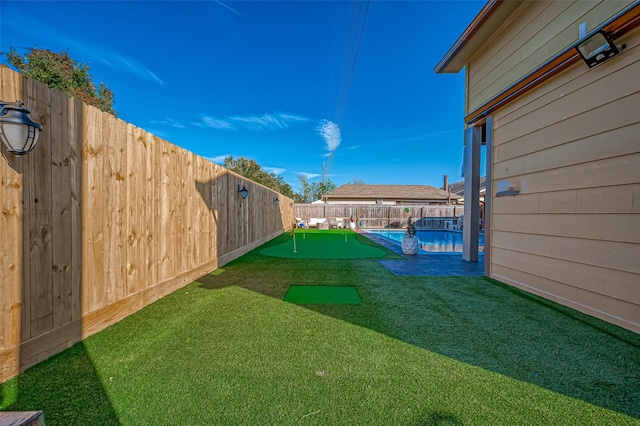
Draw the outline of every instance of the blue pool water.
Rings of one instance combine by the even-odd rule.
[[[462,232],[443,231],[435,230],[419,230],[415,233],[419,240],[419,249],[429,252],[463,252],[463,236]],[[401,244],[405,231],[403,230],[367,230],[367,231],[399,244]],[[484,238],[482,234],[479,237],[479,246],[484,247]]]

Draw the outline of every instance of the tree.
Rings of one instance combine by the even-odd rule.
[[[241,157],[235,159],[232,155],[224,159],[223,166],[228,169],[255,182],[259,183],[287,197],[294,198],[294,194],[290,185],[284,181],[282,177],[266,171],[258,164],[254,160]]]
[[[117,115],[113,107],[114,103],[114,94],[102,81],[97,88],[90,74],[90,69],[88,64],[76,62],[66,51],[54,52],[48,49],[40,49],[35,47],[27,49],[27,52],[23,55],[13,48],[6,55],[9,65],[27,77],[37,80],[49,86],[60,90],[75,98],[79,99],[90,105],[96,106],[103,111]]]
[[[308,203],[313,201],[311,192],[311,188],[307,178],[304,176],[298,176],[301,186],[301,190],[294,194],[294,201],[297,203]]]
[[[337,187],[329,178],[319,182],[309,183],[307,178],[303,176],[298,176],[302,188],[294,197],[294,201],[298,203],[309,203],[321,199],[323,195],[331,191]]]
[[[351,181],[347,182],[347,184],[356,185],[364,185],[365,183],[366,182],[362,179],[357,177],[354,177]]]

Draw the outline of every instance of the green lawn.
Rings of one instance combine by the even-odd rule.
[[[290,242],[291,234],[284,234],[265,245],[31,369],[1,386],[1,410],[44,410],[47,425],[123,424],[128,425],[282,425],[305,424],[328,425],[640,425],[640,336],[566,308],[481,277],[395,277],[374,259],[304,259],[267,256],[260,251]],[[356,285],[362,304],[297,305],[282,300],[291,285]],[[375,245],[360,235],[348,234],[367,245]],[[385,259],[398,257],[383,250]]]

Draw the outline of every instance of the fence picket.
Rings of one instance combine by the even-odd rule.
[[[416,222],[416,226],[421,229],[443,229],[447,221],[455,221],[463,212],[463,205],[408,205],[404,206],[349,204],[294,204],[294,216],[307,221],[311,218],[353,218],[358,228],[402,228],[406,226],[409,217]]]
[[[19,158],[3,151],[0,161],[0,202],[3,213],[0,217],[0,357],[4,362],[0,372],[0,383],[28,367],[136,311],[145,305],[209,272],[291,227],[293,219],[293,200],[238,175],[97,109],[0,66],[0,99],[25,101],[35,120],[45,126],[33,153]],[[250,192],[247,199],[240,199],[236,186],[243,181]],[[272,201],[276,196],[281,200],[277,208]]]

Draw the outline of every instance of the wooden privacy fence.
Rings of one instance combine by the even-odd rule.
[[[33,119],[44,126],[33,153],[20,157],[12,156],[3,146],[0,161],[0,250],[0,382],[119,320],[281,233],[291,225],[294,219],[291,200],[123,121],[33,80],[26,79],[5,67],[0,67],[0,99],[11,101],[21,99],[31,111]],[[246,185],[250,195],[243,200],[238,193],[238,184]]]
[[[448,221],[453,221],[463,214],[464,207],[460,205],[404,205],[400,206],[353,204],[294,204],[294,217],[305,220],[312,218],[353,218],[358,228],[402,228],[406,226],[409,216],[415,222],[417,227],[423,229],[443,229]]]

